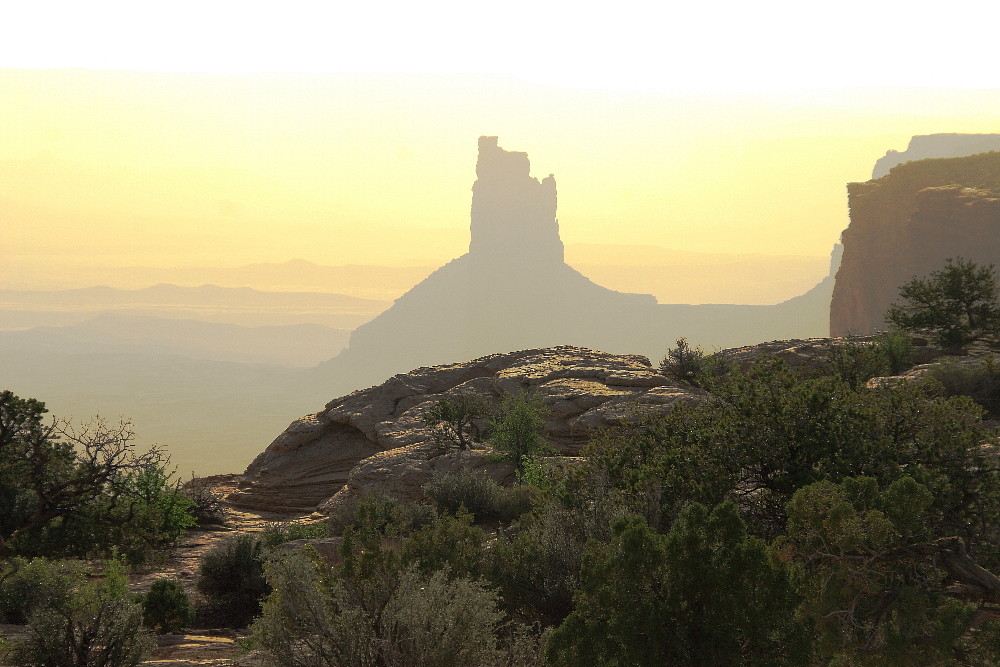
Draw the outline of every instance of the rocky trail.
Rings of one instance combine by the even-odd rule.
[[[195,528],[185,533],[171,549],[164,560],[139,569],[129,576],[129,589],[137,593],[146,593],[154,581],[161,579],[176,579],[180,581],[194,604],[200,598],[195,588],[201,558],[213,547],[235,534],[263,531],[267,526],[280,523],[317,520],[319,516],[304,516],[300,513],[248,510],[224,504],[225,524]],[[141,665],[160,667],[261,667],[261,661],[241,647],[240,642],[249,633],[226,628],[192,628],[186,632],[160,635],[156,636],[156,647]],[[237,475],[220,475],[209,479],[213,491],[223,498],[236,490]],[[24,626],[0,625],[0,634],[13,639],[23,634]]]

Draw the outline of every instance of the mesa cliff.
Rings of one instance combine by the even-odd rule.
[[[886,176],[863,183],[848,184],[850,223],[842,236],[844,253],[833,291],[830,315],[830,335],[867,334],[885,327],[884,314],[888,306],[898,299],[899,287],[915,277],[923,277],[943,266],[946,259],[961,257],[981,264],[1000,264],[1000,151],[963,157],[919,160],[894,166]]]

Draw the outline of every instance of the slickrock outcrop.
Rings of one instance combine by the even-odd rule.
[[[230,495],[229,502],[246,507],[313,509],[347,487],[340,499],[367,489],[383,488],[404,497],[416,496],[435,471],[480,467],[501,481],[511,473],[509,467],[490,461],[482,450],[444,454],[432,440],[432,433],[423,423],[424,412],[439,398],[472,392],[496,404],[502,395],[526,389],[538,394],[551,412],[542,434],[562,454],[576,454],[590,439],[594,429],[630,421],[644,414],[668,411],[679,400],[702,400],[702,390],[676,385],[655,370],[645,356],[617,355],[577,347],[563,346],[491,355],[467,362],[420,369],[393,377],[383,384],[333,400],[321,411],[293,422],[245,471],[240,492]]]
[[[981,264],[1000,264],[1000,151],[958,158],[921,160],[896,166],[887,176],[866,182],[848,184],[851,222],[842,235],[844,253],[833,291],[830,320],[830,335],[867,334],[885,327],[884,312],[898,297],[899,287],[915,277],[923,277],[943,267],[946,259],[961,257]]]

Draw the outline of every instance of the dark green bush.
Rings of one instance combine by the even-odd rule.
[[[240,534],[227,539],[207,552],[201,560],[197,590],[206,596],[208,604],[198,610],[201,621],[230,627],[245,628],[260,612],[260,602],[271,591],[264,577],[264,562],[266,555],[262,536],[251,534]]]
[[[659,369],[661,373],[675,380],[696,386],[701,386],[700,380],[703,370],[706,355],[700,347],[691,348],[686,338],[682,337],[676,340],[676,346],[668,350],[666,355],[659,364]]]
[[[187,595],[180,583],[172,579],[161,579],[153,582],[148,594],[143,599],[143,621],[144,625],[162,634],[176,632],[191,625],[195,616]]]
[[[447,569],[451,575],[474,578],[480,575],[483,569],[483,547],[486,537],[481,529],[471,525],[472,517],[466,510],[460,509],[457,515],[444,514],[431,523],[410,535],[403,543],[401,549],[401,563],[415,565],[424,573],[429,574],[438,570]]]
[[[20,667],[136,667],[152,646],[151,636],[142,629],[142,608],[131,600],[127,590],[124,568],[119,562],[111,562],[105,569],[102,580],[77,584],[34,608],[28,620],[26,636],[14,644],[12,663]]]
[[[912,368],[915,357],[915,352],[909,334],[895,329],[875,334],[873,340],[875,346],[885,358],[891,375],[898,375]]]
[[[1000,366],[992,356],[984,360],[975,362],[961,361],[954,358],[945,358],[931,367],[929,371],[930,376],[940,382],[945,396],[968,396],[985,410],[990,419],[1000,419]]]
[[[0,564],[0,619],[7,623],[24,624],[36,608],[44,604],[62,605],[73,590],[80,586],[85,579],[86,569],[81,561],[51,560],[44,558],[36,558],[29,560],[19,557]]]
[[[881,348],[870,343],[848,339],[832,346],[821,368],[821,373],[835,376],[847,383],[852,388],[857,388],[863,385],[871,378],[888,375],[891,368],[889,361]]]
[[[384,493],[371,493],[359,497],[336,508],[329,516],[329,534],[340,535],[348,528],[364,532],[371,531],[383,534],[405,535],[433,521],[436,515],[433,508],[424,504],[406,502]]]
[[[886,312],[886,321],[900,329],[913,332],[929,331],[933,334],[938,345],[952,353],[959,353],[966,344],[1000,332],[1000,288],[993,265],[981,266],[961,258],[953,259],[949,258],[942,269],[933,272],[925,279],[915,278],[899,288],[901,302],[892,304]]]
[[[538,495],[537,491],[531,487],[521,486],[510,488],[501,486],[484,471],[476,471],[463,469],[451,473],[435,474],[431,482],[425,485],[424,492],[435,504],[439,511],[454,514],[463,508],[472,514],[476,522],[495,520],[506,523],[518,518],[533,507]]]

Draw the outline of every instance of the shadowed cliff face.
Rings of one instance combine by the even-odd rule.
[[[844,256],[836,279],[831,306],[830,329],[832,335],[867,334],[885,327],[884,314],[888,306],[898,299],[899,287],[915,277],[923,277],[943,266],[946,259],[961,257],[983,264],[1000,264],[1000,152],[958,158],[921,160],[897,166],[884,178],[848,185],[851,222],[843,234]]]

